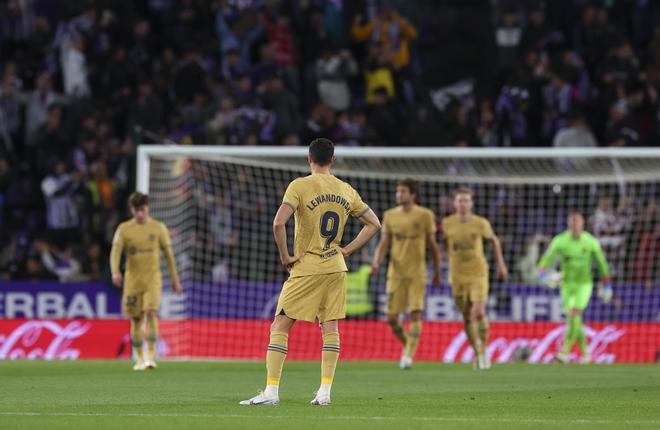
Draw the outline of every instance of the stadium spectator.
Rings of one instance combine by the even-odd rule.
[[[78,231],[80,224],[78,208],[75,201],[75,197],[79,190],[81,177],[79,172],[69,173],[65,161],[57,161],[54,165],[52,173],[45,177],[41,183],[41,189],[46,202],[47,212],[47,225],[53,238],[53,242],[61,247],[72,240],[79,238]]]
[[[81,268],[80,264],[73,255],[73,250],[71,246],[64,247],[64,251],[59,251],[47,243],[37,240],[34,244],[35,249],[40,255],[42,265],[46,270],[55,276],[61,282],[76,280],[80,280],[80,274]]]
[[[595,138],[588,126],[582,113],[578,111],[573,111],[569,114],[568,121],[568,127],[560,130],[556,133],[553,142],[553,147],[596,147],[597,143]]]
[[[609,195],[603,195],[599,197],[596,210],[589,220],[590,231],[599,241],[610,265],[613,276],[623,276],[623,265],[626,255],[626,238],[632,226],[632,213],[634,209],[632,205],[632,199],[628,196],[624,196],[620,199],[618,207],[615,208],[613,200]]]
[[[95,241],[86,246],[85,250],[85,254],[82,260],[81,269],[82,276],[88,280],[95,281],[110,280],[110,272],[107,255],[103,253],[101,245]]]
[[[336,111],[343,111],[349,108],[351,104],[351,97],[348,79],[352,76],[356,75],[358,71],[358,67],[350,52],[346,50],[336,52],[330,48],[326,48],[316,63],[316,74],[318,81],[318,92],[320,100]]]
[[[410,64],[410,42],[417,37],[418,33],[416,28],[412,25],[396,11],[390,1],[385,0],[382,5],[377,15],[370,19],[365,20],[363,16],[359,14],[355,16],[352,31],[353,38],[359,42],[368,42],[381,44],[385,55],[389,58],[393,67],[397,70],[404,68]]]

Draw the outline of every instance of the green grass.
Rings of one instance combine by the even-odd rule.
[[[241,407],[237,401],[253,396],[264,382],[264,364],[251,362],[161,362],[158,370],[141,373],[132,372],[129,362],[115,361],[45,362],[0,361],[0,429],[7,429],[196,429],[283,429],[287,430],[324,428],[355,429],[569,429],[660,429],[660,367],[651,365],[577,366],[540,365],[496,365],[489,372],[475,372],[469,366],[418,362],[412,371],[400,371],[394,363],[375,362],[363,363],[340,362],[333,389],[333,404],[329,407],[308,406],[319,381],[319,363],[291,362],[285,364],[280,406]]]

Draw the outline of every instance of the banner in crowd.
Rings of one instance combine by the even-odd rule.
[[[0,321],[0,359],[97,359],[130,358],[129,322],[125,320],[4,320]],[[161,339],[158,349],[160,357],[220,358],[235,359],[263,359],[268,341],[269,321],[259,320],[198,320],[161,321]],[[656,362],[660,360],[660,323],[590,323],[585,329],[594,362],[601,363],[630,362]],[[563,324],[543,323],[492,323],[488,352],[494,362],[528,361],[534,363],[550,362],[561,346],[564,333]],[[391,333],[386,323],[381,321],[345,321],[341,323],[342,343],[342,360],[398,360],[402,348]],[[453,362],[469,362],[474,357],[459,323],[426,322],[416,359],[424,361]],[[295,360],[314,360],[320,357],[321,339],[317,324],[300,323],[291,332],[288,358]]]
[[[36,283],[3,283],[0,292],[0,318],[99,319],[112,319],[121,318],[121,290],[102,283],[85,282],[73,283],[42,282]],[[231,282],[221,285],[204,285],[199,288],[188,288],[183,296],[175,296],[168,287],[164,289],[160,312],[161,318],[175,320],[192,318],[197,319],[270,319],[273,315],[281,285],[276,283],[252,283]],[[493,285],[488,305],[489,318],[494,321],[531,322],[561,322],[563,310],[559,292],[540,287],[530,287],[514,285]],[[660,322],[660,287],[648,288],[641,285],[616,285],[614,298],[610,304],[604,304],[594,296],[585,312],[584,321],[607,321],[630,322],[637,321]],[[425,319],[429,321],[456,321],[461,320],[448,287],[437,289],[429,287],[427,291]],[[365,290],[363,299],[370,302],[371,312],[351,315],[356,318],[377,319],[383,315],[385,297],[383,285],[376,291]]]

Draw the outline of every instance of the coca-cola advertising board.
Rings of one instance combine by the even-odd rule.
[[[97,359],[128,358],[130,354],[129,325],[126,320],[75,319],[69,320],[0,319],[0,359]],[[159,356],[166,357],[223,358],[263,359],[268,341],[269,320],[199,320],[161,321],[161,340],[159,346]],[[660,323],[591,323],[586,325],[586,333],[593,360],[600,363],[629,362],[655,362],[660,354]],[[502,323],[491,323],[491,335],[488,352],[494,362],[527,361],[536,363],[549,362],[561,346],[565,327],[555,323]],[[353,360],[397,360],[401,351],[400,345],[390,332],[386,323],[379,321],[343,321],[341,325],[342,359]],[[416,358],[423,361],[468,362],[474,357],[462,330],[462,324],[454,322],[429,322],[424,325],[424,332]],[[320,358],[321,340],[317,324],[299,323],[291,333],[288,358],[295,360],[311,360]]]

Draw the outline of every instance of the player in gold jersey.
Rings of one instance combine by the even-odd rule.
[[[396,190],[396,201],[398,206],[385,212],[383,220],[383,232],[372,263],[372,274],[376,274],[389,249],[391,248],[386,290],[387,294],[386,309],[388,322],[392,330],[404,347],[400,362],[400,369],[411,369],[421,333],[426,286],[426,248],[430,249],[433,261],[434,272],[433,285],[440,286],[440,255],[436,238],[436,226],[435,215],[431,210],[416,204],[419,186],[418,182],[409,178],[398,182]],[[399,317],[408,309],[410,313],[408,333],[404,333]]]
[[[124,314],[131,319],[131,338],[135,363],[133,370],[152,369],[156,367],[154,356],[158,332],[157,312],[160,306],[162,283],[160,268],[160,255],[161,249],[165,256],[174,291],[178,294],[182,292],[178,276],[175,261],[167,228],[164,224],[150,217],[148,199],[146,195],[137,192],[130,195],[128,202],[133,218],[120,224],[115,233],[110,258],[113,283],[118,287],[123,287],[122,307]],[[125,277],[120,273],[120,259],[123,251],[126,258]],[[146,318],[147,356],[145,360],[143,353],[144,324]]]
[[[457,213],[442,219],[442,230],[446,240],[450,269],[450,282],[457,307],[462,314],[466,335],[477,357],[475,362],[476,368],[484,370],[490,368],[490,362],[486,350],[489,326],[486,314],[486,306],[488,295],[488,265],[483,248],[483,241],[488,240],[492,242],[494,254],[497,262],[497,271],[500,278],[508,279],[508,270],[504,261],[500,241],[494,233],[488,220],[473,213],[473,192],[467,188],[459,188],[454,194],[454,206]]]
[[[310,143],[308,158],[311,175],[294,180],[289,185],[273,222],[273,229],[282,264],[290,273],[288,280],[284,283],[277,305],[274,321],[271,326],[270,337],[266,358],[267,376],[266,389],[251,399],[240,401],[241,405],[274,405],[279,403],[279,385],[283,365],[288,349],[288,334],[296,320],[319,321],[323,339],[321,385],[311,405],[329,405],[331,388],[339,353],[338,320],[345,318],[346,286],[346,257],[362,247],[381,228],[378,218],[350,185],[338,179],[329,172],[335,161],[333,144],[329,139],[319,138]],[[341,238],[349,216],[357,218],[363,223],[363,228],[352,242],[341,248]],[[286,224],[293,214],[295,218],[294,253],[290,256],[287,244]]]

